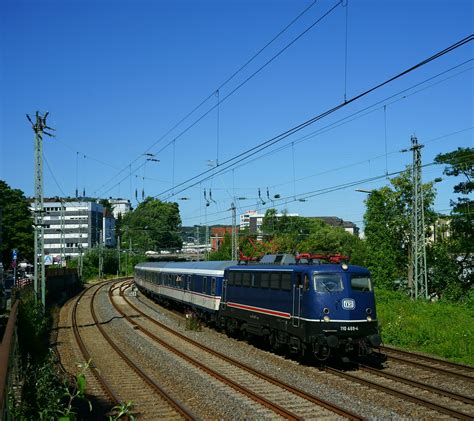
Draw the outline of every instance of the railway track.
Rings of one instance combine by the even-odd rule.
[[[109,296],[113,305],[120,315],[130,323],[134,328],[144,334],[157,343],[209,375],[277,414],[287,419],[322,418],[336,414],[351,419],[361,419],[357,415],[312,395],[256,370],[251,367],[199,343],[179,333],[149,316],[134,305],[126,296],[123,291],[129,286],[124,284],[119,290],[109,289]]]
[[[435,385],[430,385],[423,381],[416,380],[411,368],[411,374],[404,377],[396,373],[391,373],[390,370],[382,370],[358,364],[359,369],[358,374],[351,373],[344,371],[327,368],[326,371],[344,379],[359,383],[371,388],[416,404],[441,414],[460,419],[474,419],[474,396],[467,394],[459,393],[455,392],[458,375],[450,376],[452,369],[447,372],[442,372],[448,380],[444,387],[439,387]],[[448,363],[453,369],[470,371],[471,367]],[[439,376],[431,376],[430,380],[435,383],[439,380]],[[432,359],[428,357],[428,361],[434,360],[438,364],[445,362],[441,360]],[[470,377],[465,377],[463,381],[472,382]],[[435,413],[431,411],[431,417],[436,417]],[[147,304],[139,300],[143,304],[148,306]],[[140,313],[140,309],[135,309]]]
[[[98,319],[94,306],[94,302],[99,291],[111,283],[105,283],[88,289],[75,301],[72,313],[74,335],[85,361],[91,361],[90,367],[108,398],[115,403],[130,401],[134,403],[133,411],[136,415],[150,419],[193,419],[197,418],[190,411],[166,392],[160,385],[129,358],[124,351],[118,347],[102,325],[108,323]]]
[[[389,360],[395,361],[434,372],[434,373],[446,375],[451,377],[455,377],[474,384],[474,367],[442,360],[437,358],[407,351],[397,349],[391,347],[386,346],[381,347],[381,351],[387,356]]]

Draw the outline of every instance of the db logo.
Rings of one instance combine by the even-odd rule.
[[[353,299],[347,298],[342,300],[342,308],[346,310],[351,310],[355,309],[355,300]]]

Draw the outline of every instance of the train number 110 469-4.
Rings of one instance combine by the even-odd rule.
[[[359,330],[358,326],[340,326],[340,330],[343,331],[357,331]]]

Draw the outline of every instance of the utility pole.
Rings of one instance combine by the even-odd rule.
[[[130,236],[129,238],[129,261],[131,261],[132,247],[132,240]],[[127,276],[128,274],[128,265],[126,269],[127,271]]]
[[[120,235],[119,234],[117,240],[118,240],[117,244],[118,258],[118,276],[121,276],[121,249],[120,251],[121,246],[120,241]]]
[[[49,113],[47,111],[42,117],[37,110],[34,124],[29,115],[26,115],[30,123],[35,134],[34,153],[35,151],[35,191],[34,214],[34,244],[35,248],[34,263],[34,287],[37,300],[41,294],[41,300],[44,310],[45,306],[45,302],[46,290],[44,252],[44,225],[43,180],[43,134],[52,137],[54,136],[44,130],[55,130],[46,125],[46,120]]]
[[[65,261],[66,263],[65,254],[65,204],[63,200],[61,200],[61,227],[60,242],[61,252],[60,250],[61,260],[61,267],[65,267]]]
[[[102,278],[103,266],[102,246],[102,230],[99,230],[99,245],[98,243],[99,249],[99,279],[101,279]]]
[[[428,299],[427,271],[426,250],[424,211],[424,206],[421,171],[422,167],[421,160],[421,149],[423,145],[419,144],[416,136],[411,137],[413,156],[412,175],[413,196],[411,224],[411,234],[412,238],[411,245],[412,259],[411,263],[413,276],[412,295],[415,299],[421,297]]]
[[[236,217],[236,208],[234,202],[231,203],[232,219],[232,250],[231,254],[232,256],[232,260],[237,261],[238,259],[237,255],[238,253],[238,238],[237,234]]]

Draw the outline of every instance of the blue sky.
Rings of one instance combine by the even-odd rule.
[[[387,184],[384,174],[401,170],[412,161],[411,154],[398,152],[410,146],[410,137],[415,134],[423,145],[423,163],[430,163],[437,154],[473,145],[473,47],[472,42],[402,77],[274,145],[258,159],[251,158],[206,181],[178,185],[211,168],[208,160],[221,163],[367,90],[473,33],[473,5],[471,0],[377,0],[348,1],[348,9],[336,0],[304,1],[115,1],[3,0],[0,13],[1,57],[0,179],[32,196],[34,184],[33,133],[24,114],[50,111],[49,125],[56,128],[57,138],[44,141],[44,196],[74,196],[76,187],[90,196],[131,198],[135,206],[135,189],[159,198],[179,201],[183,224],[230,223],[230,205],[234,200],[240,213],[251,208],[263,210],[271,204],[266,194],[282,196],[275,204],[278,209],[309,216],[336,216],[362,224],[365,196],[354,189],[373,189]],[[447,212],[454,180],[445,179],[437,185],[436,210]],[[308,10],[216,94],[216,89],[309,5]],[[332,8],[331,12],[225,100],[231,92]],[[423,171],[424,182],[440,176],[443,168],[428,166]],[[169,130],[207,97],[206,103],[173,130]],[[356,185],[322,194],[308,194],[351,183]],[[206,208],[203,191],[211,190],[214,201]],[[160,162],[147,162],[144,153],[155,153]],[[373,182],[355,182],[378,176],[383,177]],[[266,205],[258,200],[258,188]],[[346,56],[346,10],[347,14],[347,61]]]

